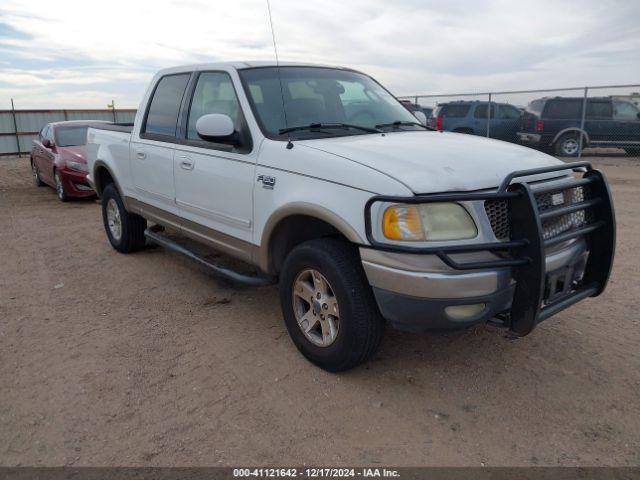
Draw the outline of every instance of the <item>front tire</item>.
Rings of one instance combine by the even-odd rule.
[[[578,157],[580,150],[580,140],[578,135],[574,133],[566,133],[561,136],[555,143],[555,151],[556,155],[564,157]]]
[[[39,172],[37,167],[33,161],[32,159],[31,164],[33,181],[35,186],[37,187],[41,187],[45,186],[45,183],[41,180]]]
[[[293,249],[284,262],[280,277],[280,298],[286,327],[296,347],[310,361],[321,368],[331,372],[345,371],[367,361],[378,349],[384,329],[384,324],[356,251],[349,243],[336,239],[320,239],[306,242]]]
[[[140,216],[127,211],[115,185],[112,183],[105,187],[101,198],[103,219],[104,227],[108,238],[113,248],[122,253],[130,253],[139,250],[145,246],[145,239],[144,232],[146,228],[146,220]]]
[[[69,198],[64,188],[59,172],[56,170],[54,173],[54,177],[56,194],[59,200],[63,202],[67,202]]]

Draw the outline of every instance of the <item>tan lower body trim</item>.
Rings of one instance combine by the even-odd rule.
[[[258,249],[255,245],[209,228],[138,200],[132,197],[125,197],[124,201],[127,209],[128,210],[164,227],[174,229],[189,237],[214,249],[251,264],[255,266],[254,259]]]

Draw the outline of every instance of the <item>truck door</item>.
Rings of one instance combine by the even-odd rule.
[[[173,158],[178,120],[182,100],[191,74],[186,73],[171,75],[166,75],[159,80],[148,103],[148,109],[140,127],[139,135],[132,137],[130,159],[133,181],[139,199],[156,207],[170,210],[175,207],[175,194],[173,172]]]
[[[500,130],[500,137],[492,135],[490,137],[498,138],[505,141],[516,142],[517,140],[517,133],[520,127],[521,123],[522,112],[512,105],[506,104],[498,104],[497,120]]]
[[[181,216],[194,222],[202,235],[214,242],[223,242],[227,247],[234,248],[237,239],[248,241],[252,239],[253,215],[253,188],[257,149],[252,149],[251,137],[230,74],[222,71],[204,71],[199,73],[194,86],[186,120],[183,125],[183,143],[175,148],[174,160],[175,194]],[[236,133],[232,139],[211,141],[200,138],[196,130],[196,121],[205,114],[227,114],[233,121]]]
[[[490,120],[487,116],[488,112],[487,111],[489,104],[486,102],[476,104],[476,107],[473,115],[474,131],[477,135],[486,136],[487,130],[487,122],[490,121],[490,125],[489,134],[490,138],[501,138],[502,134],[501,125],[496,115],[497,113],[496,104],[492,102],[490,106]]]
[[[585,129],[589,137],[591,142],[610,142],[614,143],[619,141],[619,134],[612,120],[612,108],[611,99],[588,99],[585,121]]]

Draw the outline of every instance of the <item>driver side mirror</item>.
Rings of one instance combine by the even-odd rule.
[[[48,139],[43,139],[42,142],[41,142],[44,147],[48,149],[52,148],[54,146],[53,142],[52,142]]]
[[[422,125],[426,125],[427,121],[427,118],[424,112],[418,110],[411,113],[413,113],[413,114],[418,120]]]
[[[201,116],[196,123],[196,130],[199,136],[205,140],[213,140],[211,141],[229,139],[235,132],[235,131],[232,119],[228,115],[215,113]]]

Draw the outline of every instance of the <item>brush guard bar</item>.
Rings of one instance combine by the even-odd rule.
[[[419,195],[411,197],[379,196],[372,197],[365,205],[365,225],[368,242],[376,249],[393,252],[435,255],[451,268],[458,270],[492,269],[510,267],[516,284],[511,310],[504,315],[505,322],[512,332],[518,335],[527,335],[540,322],[583,299],[599,295],[606,287],[612,266],[615,248],[615,215],[610,191],[605,176],[598,170],[593,169],[590,162],[583,161],[564,165],[511,172],[503,181],[497,191],[481,193],[475,192],[463,193]],[[509,207],[511,232],[509,240],[485,243],[428,247],[415,247],[378,242],[372,235],[371,208],[375,202],[393,202],[411,204],[443,202],[482,201],[487,200],[507,200]],[[589,254],[582,279],[568,288],[563,294],[545,298],[547,275],[545,249],[575,238],[585,238]],[[535,195],[558,192],[588,184],[590,193],[589,198],[576,203],[540,210]],[[590,212],[591,222],[545,239],[542,221],[581,211]],[[581,172],[582,178],[569,177],[561,182],[537,182],[534,188],[525,181],[527,177],[561,171]],[[482,251],[501,252],[501,257],[493,260],[470,262],[459,262],[452,258],[451,254]]]

